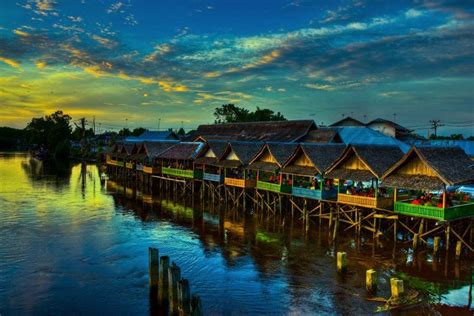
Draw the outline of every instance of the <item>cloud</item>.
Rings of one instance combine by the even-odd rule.
[[[405,12],[405,17],[408,18],[416,18],[421,16],[424,14],[420,11],[412,8]]]
[[[12,32],[14,32],[14,34],[24,37],[26,37],[30,36],[30,34],[19,29],[16,29]]]
[[[316,90],[331,91],[335,90],[335,87],[325,84],[318,84],[308,83],[304,85],[305,87]]]
[[[20,64],[15,61],[11,59],[0,56],[0,62],[2,62],[14,68],[20,68]]]
[[[106,12],[109,14],[119,13],[123,13],[125,12],[124,9],[127,5],[123,2],[119,1],[119,2],[112,3],[109,7]]]

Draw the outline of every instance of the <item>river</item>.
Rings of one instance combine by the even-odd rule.
[[[433,259],[428,250],[414,255],[410,250],[395,248],[388,243],[374,244],[370,237],[359,244],[347,233],[334,242],[330,240],[324,225],[314,225],[306,239],[298,225],[283,225],[275,218],[268,220],[239,212],[201,206],[143,194],[110,181],[101,184],[97,165],[43,163],[20,153],[3,153],[0,159],[0,315],[47,314],[123,314],[144,315],[158,312],[149,301],[148,276],[148,247],[158,247],[161,255],[167,255],[180,266],[182,276],[188,279],[193,293],[200,295],[205,314],[217,315],[292,314],[299,315],[322,314],[370,314],[383,304],[366,300],[365,271],[374,267],[379,273],[379,290],[376,296],[389,297],[389,277],[394,276],[404,279],[406,288],[417,290],[423,301],[410,313],[472,315],[473,308],[469,301],[472,261]],[[342,250],[348,253],[348,272],[341,277],[336,271],[335,253]]]

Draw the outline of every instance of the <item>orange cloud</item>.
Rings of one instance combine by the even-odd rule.
[[[13,33],[22,37],[29,37],[30,35],[30,34],[21,30],[17,29],[16,28],[13,32]]]
[[[5,58],[0,56],[0,61],[12,67],[16,68],[20,68],[20,64],[11,59]]]

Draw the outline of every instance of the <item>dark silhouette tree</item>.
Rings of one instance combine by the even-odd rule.
[[[287,119],[279,112],[275,113],[273,110],[267,109],[262,109],[258,107],[253,113],[247,109],[235,106],[234,104],[225,104],[220,107],[216,108],[214,112],[215,119],[215,123],[224,123],[245,122],[268,121],[284,121]]]

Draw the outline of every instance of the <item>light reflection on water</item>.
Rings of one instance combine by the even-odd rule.
[[[379,305],[365,300],[365,270],[373,267],[381,271],[379,296],[388,297],[388,280],[394,273],[406,279],[406,286],[421,288],[432,303],[420,307],[412,312],[432,312],[434,307],[444,312],[473,314],[467,309],[471,262],[453,263],[435,259],[422,253],[415,255],[402,249],[396,250],[395,257],[389,244],[379,249],[369,239],[361,246],[348,235],[340,239],[337,245],[330,243],[325,227],[313,226],[310,238],[304,239],[298,226],[293,229],[284,228],[275,220],[266,221],[235,212],[208,208],[203,212],[189,201],[174,202],[168,199],[158,199],[110,181],[101,186],[96,165],[45,164],[21,154],[0,156],[0,314],[48,314],[83,313],[146,314],[151,312],[148,298],[147,251],[148,246],[159,247],[161,255],[168,255],[182,268],[182,275],[190,280],[191,290],[201,296],[205,313],[226,314],[288,313],[305,314],[370,314]],[[337,250],[348,251],[349,270],[346,276],[340,278],[335,271],[334,257]],[[448,308],[437,303],[453,306]]]

